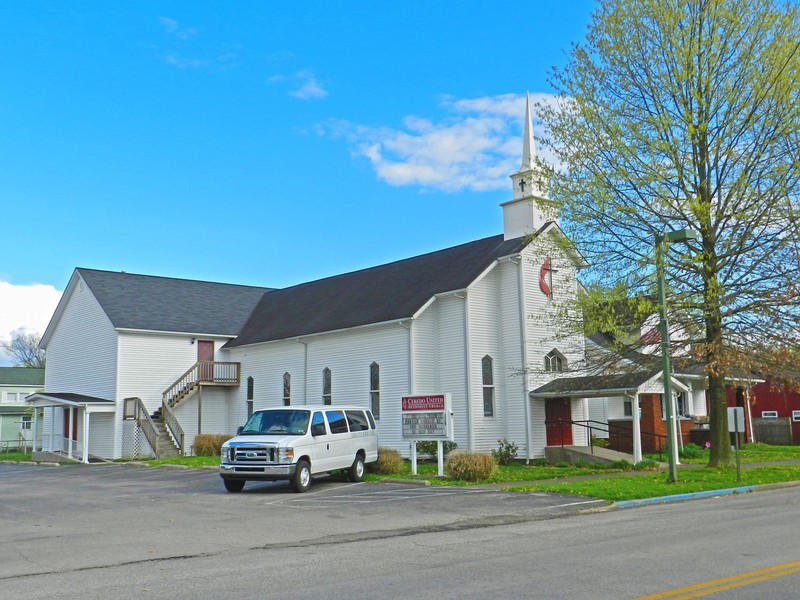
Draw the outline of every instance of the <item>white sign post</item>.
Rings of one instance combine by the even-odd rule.
[[[443,462],[443,440],[453,441],[452,404],[450,393],[402,397],[402,430],[403,438],[412,441],[411,450],[412,474],[417,475],[416,441],[437,441],[438,473],[440,477],[444,475]]]
[[[735,451],[737,474],[737,483],[740,482],[740,469],[739,446],[739,433],[745,431],[744,422],[744,409],[741,407],[727,407],[728,425],[728,431],[734,433],[735,445]]]

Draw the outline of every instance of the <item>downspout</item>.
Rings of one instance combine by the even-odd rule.
[[[473,432],[471,390],[471,344],[469,299],[467,289],[462,295],[456,293],[455,296],[464,300],[464,327],[465,349],[465,374],[466,378],[465,385],[467,449],[471,451],[474,450],[473,443]]]
[[[522,385],[525,421],[526,449],[526,464],[532,457],[532,449],[531,412],[527,368],[529,363],[528,358],[528,345],[526,319],[524,274],[523,261],[520,256],[516,264],[519,266],[518,287],[518,300],[520,315],[519,314],[522,368]]]

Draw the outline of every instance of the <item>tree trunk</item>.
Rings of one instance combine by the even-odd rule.
[[[716,286],[716,277],[712,277],[709,287],[712,293],[707,293],[706,308],[706,365],[708,370],[709,396],[710,412],[709,416],[711,449],[708,466],[713,467],[728,467],[733,465],[733,455],[731,451],[727,420],[727,406],[725,390],[725,369],[720,368],[723,360],[723,332],[718,297],[713,291]]]

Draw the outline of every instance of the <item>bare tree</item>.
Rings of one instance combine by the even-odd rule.
[[[707,371],[711,434],[710,466],[728,466],[732,460],[728,436],[725,384],[741,370],[771,374],[798,368],[800,335],[800,290],[798,286],[800,215],[800,17],[798,4],[773,0],[600,0],[584,44],[573,46],[567,66],[553,73],[552,82],[560,93],[559,105],[538,107],[549,135],[544,140],[561,164],[552,174],[550,196],[560,204],[565,229],[594,268],[586,288],[601,301],[603,289],[624,290],[623,296],[652,295],[654,287],[654,242],[657,234],[687,228],[700,232],[700,240],[674,244],[665,251],[670,307],[695,318],[700,334],[694,346]]]
[[[35,368],[45,368],[45,351],[39,347],[41,336],[35,333],[14,332],[10,342],[0,344],[0,345],[15,361],[15,365],[24,367]]]

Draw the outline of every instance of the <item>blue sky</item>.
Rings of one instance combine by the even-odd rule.
[[[0,262],[0,339],[16,329],[42,332],[75,266],[275,287],[281,287],[408,257],[502,232],[500,203],[511,198],[510,174],[519,167],[525,91],[538,98],[552,92],[546,77],[553,65],[563,65],[570,43],[582,40],[595,2],[587,0],[473,1],[450,2],[170,1],[69,2],[0,0],[0,197],[4,242]]]

